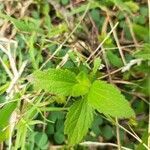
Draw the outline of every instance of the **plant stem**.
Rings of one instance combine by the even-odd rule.
[[[125,57],[122,50],[121,46],[119,42],[116,30],[115,29],[111,31],[113,31],[113,35],[117,45],[121,58],[124,65],[126,65],[126,62]],[[108,19],[111,27],[111,29],[113,29],[114,26],[111,19],[110,18],[108,14],[107,15]]]
[[[118,145],[113,143],[103,143],[97,142],[85,141],[87,142],[80,143],[80,145],[87,146],[91,147],[89,146],[93,147],[91,146],[96,147],[103,146],[101,147],[109,146],[114,147],[118,147]],[[132,150],[130,148],[124,147],[122,145],[121,150]]]
[[[116,132],[117,138],[118,150],[121,150],[121,146],[120,137],[120,132],[118,122],[117,116],[115,119],[116,123]]]
[[[148,131],[148,144],[147,142],[149,150],[150,148],[150,87],[148,87],[149,89],[148,88],[149,94],[149,118]],[[149,16],[149,44],[150,42],[150,0],[148,0],[148,4]],[[150,73],[149,72],[148,76],[149,74],[148,79],[149,77],[148,81],[150,86]],[[150,61],[148,62],[149,64],[150,62]]]
[[[136,135],[135,135],[131,132],[119,124],[118,123],[119,128],[123,129],[125,131],[133,137],[140,143],[148,150],[149,150],[148,146]]]

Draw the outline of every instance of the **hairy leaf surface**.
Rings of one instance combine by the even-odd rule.
[[[71,95],[72,91],[72,86],[73,86],[77,83],[76,79],[76,75],[74,73],[67,70],[55,69],[47,69],[49,70],[41,71],[37,71],[32,74],[30,78],[31,82],[33,82],[35,89],[42,89],[48,92],[52,92],[50,93],[55,94],[66,96],[67,96]]]
[[[100,112],[106,114],[104,115],[109,115],[115,117],[123,118],[127,118],[135,115],[134,114],[134,113],[130,106],[128,102],[124,97],[125,96],[121,95],[120,91],[112,85],[107,83],[103,81],[95,81],[92,85],[90,91],[88,95],[88,103],[92,105],[94,109],[96,109]]]
[[[78,96],[86,94],[88,92],[90,84],[90,82],[87,76],[83,72],[79,73],[80,74],[76,76],[76,74],[68,70],[56,69],[47,69],[49,70],[41,71],[37,71],[32,74],[29,78],[31,79],[29,79],[34,85],[35,89],[42,89],[53,94],[56,94],[64,96]]]
[[[68,136],[68,141],[70,145],[73,145],[79,143],[87,133],[89,128],[90,127],[93,120],[93,110],[91,106],[87,104],[87,99],[82,99],[77,101],[71,106],[67,115],[67,118],[65,122],[65,134],[69,135]]]

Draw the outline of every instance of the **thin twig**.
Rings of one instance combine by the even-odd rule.
[[[136,85],[138,85],[129,81],[119,80],[114,80],[112,81],[113,83],[124,84]]]
[[[121,144],[120,135],[120,131],[119,127],[118,118],[117,117],[115,118],[116,124],[116,132],[117,140],[118,150],[121,150],[121,146],[122,148]]]
[[[4,46],[0,45],[0,48],[8,57],[10,64],[12,70],[14,75],[16,75],[18,72],[16,66],[15,61],[10,51],[10,41],[8,44],[8,51]]]
[[[131,44],[131,45],[120,46],[121,49],[130,53],[132,52],[128,50],[125,49],[127,48],[140,47],[144,47],[142,45],[138,45],[136,46],[135,44]],[[107,50],[114,50],[119,48],[117,47],[109,47],[111,48],[108,47],[104,49]],[[96,55],[97,58],[101,53],[101,51],[99,51]]]
[[[128,24],[131,35],[134,43],[135,43],[136,47],[138,46],[138,43],[136,39],[135,34],[133,30],[133,27],[129,17],[126,15],[124,16],[126,16],[126,20]]]
[[[124,65],[126,65],[126,61],[123,53],[118,39],[117,34],[115,28],[113,31],[113,35],[117,45],[121,58]],[[113,30],[113,24],[111,19],[108,15],[110,25]]]
[[[11,79],[13,79],[13,75],[10,70],[9,70],[7,66],[3,61],[1,57],[0,56],[0,61],[3,67],[10,78]]]
[[[102,146],[103,147],[107,146],[118,147],[118,145],[113,143],[103,143],[97,142],[85,141],[87,142],[80,143],[80,145],[85,146],[93,146],[97,147]],[[124,150],[132,150],[132,149],[121,146],[121,149]]]
[[[16,65],[15,58],[12,56],[11,51],[10,44],[8,44],[8,56],[10,63],[11,68],[15,77],[15,75],[19,73],[18,72]]]
[[[121,49],[128,48],[132,48],[137,46],[135,44],[131,44],[131,45],[120,46]],[[112,47],[108,48],[108,47],[104,49],[106,50],[111,50],[118,49],[118,47]],[[138,45],[137,47],[144,47],[142,45]]]
[[[123,68],[123,67],[120,68],[111,72],[110,73],[110,75],[120,72]],[[105,74],[107,75],[104,75],[98,78],[98,79],[102,79],[108,77],[109,75],[109,74]]]
[[[149,150],[148,146],[138,137],[136,136],[131,132],[119,124],[118,125],[118,126],[129,134],[133,137],[140,143],[148,150]]]
[[[107,35],[105,38],[99,45],[94,52],[90,55],[86,61],[87,63],[94,55],[102,46],[105,42],[110,36],[113,32],[113,31],[117,26],[119,23],[118,21],[115,25]]]
[[[10,86],[8,88],[6,92],[9,93],[11,93],[11,91],[16,83],[17,83],[18,80],[24,70],[25,66],[27,65],[27,61],[23,62],[23,63],[19,71],[16,76],[15,75],[11,83],[10,82]]]
[[[145,102],[145,103],[149,105],[149,102],[142,96],[144,95],[141,95],[138,93],[131,91],[133,92],[130,92],[122,89],[120,90],[126,93],[130,94],[139,98]]]
[[[7,50],[1,45],[0,44],[0,49],[8,56],[9,55]]]

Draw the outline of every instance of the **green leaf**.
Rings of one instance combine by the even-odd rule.
[[[83,100],[76,101],[70,108],[66,118],[65,124],[65,128],[64,133],[68,135],[68,141],[70,145],[73,145],[79,143],[81,141],[88,131],[89,127],[90,127],[93,120],[93,110],[91,106],[87,104],[87,99],[81,99]]]
[[[93,123],[92,124],[91,131],[95,133],[97,135],[95,136],[99,136],[99,135],[101,132],[100,126],[103,124],[103,120],[101,116],[99,114],[95,116],[94,119]]]
[[[92,105],[90,106],[93,106],[93,108],[98,110],[100,113],[104,113],[105,115],[109,115],[115,117],[124,118],[128,118],[132,116],[134,116],[134,112],[131,108],[128,102],[120,92],[117,88],[112,85],[107,83],[104,81],[100,81],[96,80],[92,85],[90,91],[88,95],[88,103]]]
[[[101,59],[100,58],[96,58],[95,60],[94,58],[94,62],[93,66],[94,64],[92,71],[89,76],[91,81],[93,81],[97,78],[96,77],[98,70],[102,69],[103,65],[101,63]]]
[[[72,93],[71,95],[73,96],[77,96],[84,95],[88,92],[91,84],[89,79],[88,78],[87,74],[84,72],[80,72],[76,78],[76,80],[79,82],[73,86]]]
[[[96,8],[97,8],[101,7],[99,8],[103,7],[98,3],[95,1],[90,1],[90,2],[79,6],[80,7],[74,7],[69,15],[73,15],[78,14],[85,11],[87,9],[88,5],[89,5],[89,9],[88,7],[89,10]],[[90,3],[90,6],[89,4]]]
[[[91,16],[93,20],[97,23],[101,22],[100,21],[100,16],[99,9],[92,9],[90,13]]]
[[[3,129],[0,128],[0,142],[4,141],[9,138],[9,128]]]
[[[9,120],[11,115],[15,108],[16,108],[17,104],[16,102],[9,102],[11,103],[7,103],[4,107],[0,109],[0,141],[2,141],[6,140],[9,136],[9,128],[5,128],[9,125]]]
[[[63,24],[60,24],[51,28],[51,31],[50,29],[48,35],[50,38],[61,34],[68,31],[67,25],[65,23],[61,23]]]
[[[130,1],[123,3],[129,8],[130,8],[131,11],[135,13],[139,10],[139,8],[138,3]]]
[[[95,74],[100,67],[101,63],[101,59],[100,58],[96,58],[94,61],[93,74]]]
[[[131,13],[131,8],[129,8],[127,4],[126,6],[125,3],[121,0],[111,0],[111,2],[113,2],[116,6],[122,10],[127,12],[131,14],[132,12]]]
[[[150,60],[150,44],[144,44],[144,47],[137,51],[133,54],[136,58],[140,58],[144,60]]]
[[[40,132],[34,132],[35,136],[34,134],[34,139],[36,144],[39,148],[43,149],[43,147],[45,147],[48,143],[48,139],[47,134]]]
[[[148,16],[148,8],[144,6],[143,6],[141,7],[140,8],[140,14],[145,17]]]
[[[149,97],[150,95],[150,79],[149,74],[146,78],[138,82],[138,86],[139,85],[136,90],[137,91],[144,94],[144,95]],[[150,71],[147,67],[147,71],[149,71],[150,73]]]
[[[124,65],[123,64],[120,57],[116,54],[111,51],[107,51],[106,54],[107,52],[107,57],[110,63],[111,64],[116,67],[120,67]]]
[[[7,89],[10,83],[8,81],[7,83],[1,86],[0,87],[0,95],[4,93]]]
[[[64,130],[64,119],[62,118],[63,119],[58,119],[55,125],[55,130],[58,132],[63,132]]]
[[[31,148],[32,143],[34,146],[33,145],[34,149],[36,149],[44,150],[48,149],[49,144],[48,141],[48,137],[46,133],[40,132],[30,132],[28,139],[30,148],[28,149],[32,149]]]
[[[61,132],[57,132],[54,134],[54,138],[55,140],[58,144],[62,144],[64,142],[65,138],[64,134]]]
[[[149,31],[147,27],[146,26],[142,26],[137,24],[133,24],[133,26],[132,24],[133,30],[135,34],[139,40],[144,40],[142,41],[148,42],[149,40]]]
[[[33,23],[22,20],[18,20],[13,18],[12,21],[12,22],[17,29],[24,32],[30,32],[37,31],[38,30],[36,25]]]
[[[53,94],[56,94],[64,96],[68,96],[72,94],[72,90],[71,90],[73,86],[77,83],[76,79],[76,75],[74,73],[67,70],[55,69],[47,69],[49,70],[41,71],[37,71],[32,74],[29,78],[29,79],[34,85],[35,89],[42,89]]]
[[[47,69],[49,70],[41,71],[37,71],[32,74],[29,78],[29,79],[34,85],[35,89],[42,89],[53,94],[56,94],[64,96],[77,96],[84,95],[88,92],[90,84],[90,82],[86,74],[82,72],[77,76],[72,72],[68,70],[56,69]]]
[[[109,140],[114,136],[113,129],[110,125],[105,125],[107,126],[104,126],[102,130],[102,134],[104,137],[105,138],[108,140]]]
[[[11,103],[7,103],[4,107],[0,109],[0,127],[5,127],[7,125],[11,115],[15,108],[16,108],[17,104],[16,102],[9,102]]]
[[[54,125],[49,123],[47,126],[46,131],[47,134],[49,135],[54,134],[55,130],[54,132],[55,128],[54,130]]]
[[[63,5],[67,5],[69,2],[69,0],[61,0],[61,4]]]
[[[32,31],[43,33],[43,31],[40,27],[39,28],[40,24],[39,20],[34,19],[30,19],[29,21],[29,18],[25,20],[24,18],[24,20],[20,19],[18,19],[11,17],[11,16],[0,13],[0,17],[1,17],[10,21],[11,21],[14,26],[19,30],[25,32],[34,32]]]

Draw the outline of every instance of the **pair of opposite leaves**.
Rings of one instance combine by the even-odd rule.
[[[67,114],[65,124],[65,131],[64,131],[68,136],[68,138],[69,144],[73,145],[79,143],[86,134],[92,123],[93,119],[94,110],[96,110],[108,116],[108,115],[113,117],[124,118],[128,118],[136,115],[134,113],[128,102],[118,89],[114,86],[105,82],[105,81],[96,80],[93,82],[90,81],[88,76],[85,72],[80,72],[77,76],[75,73],[68,70],[58,69],[47,69],[49,70],[41,71],[37,71],[32,74],[29,79],[31,83],[33,83],[35,89],[42,89],[53,94],[63,96],[68,96],[77,97],[81,96],[80,100],[76,100],[69,109],[69,111]]]

